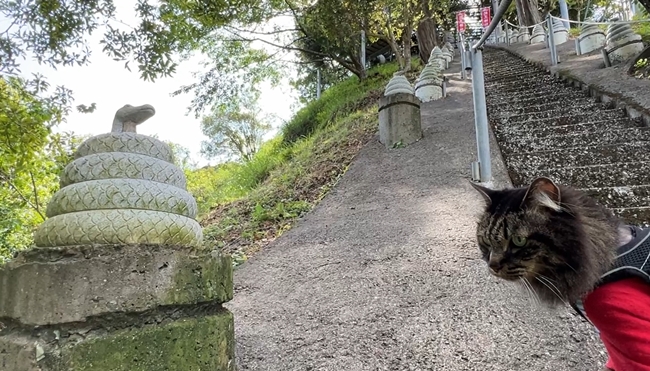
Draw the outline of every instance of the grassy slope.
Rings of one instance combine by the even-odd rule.
[[[289,229],[295,220],[313,208],[341,177],[356,154],[375,135],[377,128],[377,102],[387,82],[397,69],[396,64],[385,64],[369,71],[369,78],[362,82],[353,77],[325,91],[319,100],[312,102],[296,114],[277,137],[266,143],[251,162],[243,165],[230,164],[217,169],[210,169],[188,174],[188,186],[205,212],[206,205],[217,205],[201,218],[206,240],[216,245],[226,252],[232,254],[237,265]],[[414,71],[419,69],[419,60],[414,60]],[[408,74],[410,80],[414,79],[416,72]]]

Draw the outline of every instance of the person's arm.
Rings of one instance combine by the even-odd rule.
[[[584,306],[587,316],[600,332],[600,336],[606,348],[610,358],[607,363],[607,367],[611,370],[620,371],[632,370],[639,371],[650,371],[650,285],[638,278],[632,278],[606,284],[596,289],[583,300]]]

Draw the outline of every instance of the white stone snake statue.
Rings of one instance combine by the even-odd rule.
[[[74,155],[74,160],[65,167],[60,177],[60,190],[54,194],[48,205],[46,212],[48,219],[39,227],[34,236],[36,247],[48,247],[82,245],[98,245],[141,244],[199,246],[202,242],[202,229],[195,219],[197,211],[196,201],[186,189],[186,179],[182,170],[173,164],[173,155],[168,145],[154,138],[136,133],[136,127],[154,115],[156,110],[150,105],[136,106],[126,105],[117,111],[112,126],[112,132],[91,137],[81,144]]]

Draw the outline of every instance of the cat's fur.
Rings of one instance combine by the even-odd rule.
[[[571,188],[557,185],[549,179],[543,177],[534,180],[529,187],[498,190],[493,190],[471,183],[486,199],[486,207],[478,222],[477,231],[478,244],[484,260],[488,263],[491,273],[503,279],[514,281],[526,281],[543,302],[551,306],[564,302],[573,303],[594,288],[600,277],[613,264],[616,249],[619,244],[619,230],[623,225],[622,221],[614,216],[611,212],[583,193]],[[516,246],[512,238],[520,244],[526,239],[523,247]]]

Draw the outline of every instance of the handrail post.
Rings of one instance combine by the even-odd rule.
[[[461,79],[464,80],[467,78],[466,73],[466,62],[465,55],[464,38],[462,33],[459,33],[459,41],[458,45],[459,53],[461,61]]]
[[[551,65],[553,66],[557,65],[557,53],[555,45],[554,35],[553,22],[553,17],[549,15],[547,19],[548,21],[548,38],[549,42],[548,43],[551,55]]]
[[[472,85],[476,134],[477,142],[477,151],[479,166],[479,174],[481,182],[487,182],[492,180],[490,150],[488,121],[485,92],[482,53],[482,47],[471,48],[472,64]]]

